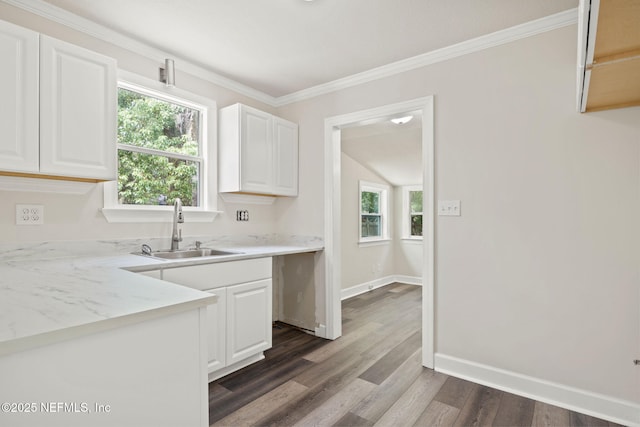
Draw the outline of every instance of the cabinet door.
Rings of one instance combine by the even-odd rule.
[[[40,172],[44,174],[68,176],[100,180],[116,180],[117,81],[115,60],[79,47],[45,36],[40,37]]]
[[[227,349],[226,360],[228,366],[255,354],[260,353],[272,347],[272,283],[271,279],[257,281],[227,287]]]
[[[2,134],[0,141],[0,170],[19,172],[37,172],[39,167],[38,150],[39,143],[38,136],[38,33],[14,25],[0,20],[0,55],[2,62],[0,69],[0,127]]]
[[[296,124],[274,116],[273,127],[273,148],[274,164],[273,179],[273,193],[277,195],[288,196],[297,196],[298,192],[298,127]]]
[[[225,339],[226,335],[226,288],[219,288],[207,291],[208,292],[218,296],[218,301],[207,306],[207,314],[206,333],[208,353],[208,371],[209,373],[225,367],[226,351],[226,343]]]
[[[272,170],[271,166],[272,162],[272,123],[270,114],[242,105],[240,109],[241,119],[240,135],[241,139],[240,156],[241,191],[248,192],[264,193],[268,194],[272,192]]]

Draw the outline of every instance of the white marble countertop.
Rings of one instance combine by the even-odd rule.
[[[117,254],[104,254],[99,250],[87,251],[99,254],[81,256],[53,250],[46,245],[8,249],[0,247],[0,356],[92,333],[204,306],[214,302],[216,297],[210,294],[137,274],[137,272],[191,265],[319,251],[323,249],[322,242],[273,242],[230,243],[210,245],[204,240],[202,247],[211,247],[238,252],[233,255],[199,259],[163,260],[123,252],[120,246]]]
[[[232,254],[226,255],[218,255],[211,257],[202,257],[179,259],[162,259],[140,255],[133,255],[138,258],[143,258],[145,262],[130,266],[123,266],[124,269],[134,272],[142,272],[162,269],[232,261],[246,259],[270,257],[310,252],[314,252],[323,250],[323,246],[302,246],[277,244],[255,246],[229,245],[222,247],[218,245],[214,248],[232,252]],[[208,248],[209,246],[203,244],[202,248]]]

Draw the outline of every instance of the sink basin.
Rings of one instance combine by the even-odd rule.
[[[202,248],[198,249],[189,249],[172,251],[170,250],[165,250],[152,252],[150,255],[142,254],[148,256],[165,259],[180,259],[189,258],[212,257],[232,255],[238,254],[238,252],[232,252],[209,248]]]

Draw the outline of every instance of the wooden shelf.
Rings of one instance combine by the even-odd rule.
[[[640,105],[640,23],[640,0],[630,0],[603,1],[597,0],[581,0],[580,7],[581,11],[580,22],[581,51],[579,61],[579,94],[578,107],[581,112],[586,112]]]

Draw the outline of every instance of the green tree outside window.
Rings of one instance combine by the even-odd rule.
[[[155,98],[119,87],[118,94],[118,198],[120,204],[131,205],[155,205],[172,204],[174,199],[179,197],[185,206],[200,206],[200,178],[202,165],[200,145],[200,111],[185,106]]]
[[[423,220],[423,191],[409,191],[410,222],[410,236],[422,236]]]
[[[362,238],[367,237],[381,236],[382,228],[380,210],[380,193],[377,192],[361,191],[361,225],[362,229],[361,234]]]

